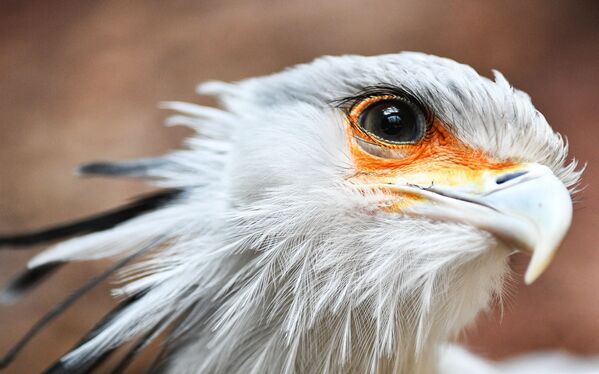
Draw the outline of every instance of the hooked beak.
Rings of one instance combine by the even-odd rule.
[[[522,169],[498,176],[487,176],[480,191],[470,192],[454,187],[437,186],[425,187],[403,184],[385,185],[391,191],[415,194],[423,199],[419,202],[403,208],[402,212],[409,215],[422,216],[432,219],[456,222],[470,225],[489,232],[512,248],[531,254],[532,258],[525,274],[525,283],[530,284],[536,280],[548,266],[564,238],[570,226],[572,218],[572,203],[569,192],[562,182],[547,167],[536,164],[526,164]]]

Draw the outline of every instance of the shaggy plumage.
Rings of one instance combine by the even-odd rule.
[[[59,361],[60,370],[78,370],[116,347],[145,334],[139,349],[174,322],[177,326],[168,334],[164,367],[172,373],[432,373],[438,369],[438,355],[444,343],[500,295],[512,246],[492,233],[469,224],[426,217],[388,208],[399,201],[405,203],[410,197],[391,195],[385,189],[365,188],[351,179],[361,173],[352,151],[356,138],[348,135],[348,106],[381,86],[416,97],[456,140],[493,161],[545,165],[569,189],[580,179],[575,162],[566,163],[567,146],[535,109],[526,93],[513,89],[498,71],[493,81],[480,76],[470,67],[442,58],[416,52],[371,57],[349,56],[321,58],[276,74],[233,83],[209,82],[197,88],[201,94],[215,95],[222,104],[222,110],[178,102],[163,103],[163,107],[177,112],[167,124],[187,126],[197,133],[185,142],[187,148],[155,159],[87,164],[78,170],[80,174],[141,178],[157,186],[179,191],[159,204],[111,227],[58,243],[33,258],[27,266],[33,270],[68,262],[130,256],[151,246],[144,256],[121,272],[122,286],[114,290],[114,295],[132,300]]]

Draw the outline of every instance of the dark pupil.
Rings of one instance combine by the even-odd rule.
[[[419,119],[413,108],[407,103],[396,100],[386,100],[375,104],[364,112],[360,119],[360,125],[369,133],[383,140],[400,143],[416,141],[419,137],[420,133],[418,126]]]

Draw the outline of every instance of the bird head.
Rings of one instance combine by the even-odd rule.
[[[574,163],[566,164],[567,146],[535,108],[526,94],[513,88],[498,71],[493,81],[481,76],[471,68],[448,59],[417,53],[405,53],[372,57],[349,56],[327,57],[272,75],[231,84],[205,83],[198,90],[218,96],[235,123],[230,134],[233,145],[222,186],[228,205],[226,214],[231,223],[227,238],[255,251],[257,257],[244,266],[245,287],[252,290],[244,301],[255,298],[254,286],[264,292],[266,312],[282,320],[285,336],[309,335],[319,322],[339,330],[350,313],[373,316],[362,328],[378,337],[374,350],[392,355],[398,348],[393,339],[409,341],[415,355],[429,344],[460,328],[495,296],[500,296],[509,254],[519,250],[533,255],[524,280],[531,284],[548,265],[570,225],[573,210],[569,190],[579,178]],[[241,304],[232,303],[230,309],[244,309]],[[331,339],[342,346],[343,338]]]
[[[271,75],[233,83],[209,82],[199,86],[200,93],[214,95],[222,102],[223,110],[181,103],[163,104],[182,113],[171,118],[168,123],[189,125],[198,133],[187,142],[188,148],[159,158],[119,164],[89,164],[79,170],[83,175],[102,174],[142,177],[182,192],[168,205],[106,231],[62,243],[30,261],[31,268],[63,261],[104,257],[131,251],[151,239],[160,241],[160,248],[130,271],[129,281],[117,292],[122,295],[142,295],[120,318],[62,360],[71,364],[115,346],[115,339],[121,341],[186,313],[184,333],[191,336],[174,361],[174,368],[201,367],[210,372],[289,372],[324,372],[341,367],[358,372],[387,369],[413,373],[426,371],[434,361],[430,357],[435,345],[460,329],[501,292],[510,254],[519,250],[533,256],[524,279],[531,284],[548,265],[570,226],[573,209],[569,192],[580,178],[574,162],[566,163],[567,145],[534,107],[526,94],[513,88],[499,72],[491,80],[452,60],[418,53],[405,53],[368,57],[354,56],[326,57]]]

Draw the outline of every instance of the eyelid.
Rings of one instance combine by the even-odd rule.
[[[361,91],[354,95],[332,101],[338,107],[348,114],[358,105],[362,102],[372,98],[383,98],[387,97],[401,99],[416,105],[425,115],[429,123],[432,123],[435,117],[435,111],[424,101],[420,99],[419,95],[404,87],[391,84],[382,84],[363,87]]]
[[[390,95],[382,95],[378,96],[372,96],[364,98],[363,99],[352,104],[349,110],[349,115],[351,119],[357,121],[359,117],[366,108],[371,105],[379,101],[386,100],[394,99],[398,99],[403,100],[403,99],[396,96]]]
[[[364,151],[373,156],[386,159],[403,159],[409,155],[405,148],[390,148],[386,146],[365,140],[355,135],[354,134],[354,139],[359,147]]]

